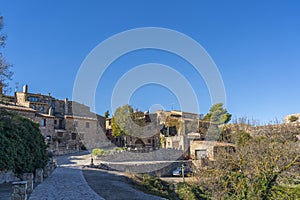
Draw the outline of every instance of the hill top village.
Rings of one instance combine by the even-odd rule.
[[[233,146],[229,143],[212,141],[207,141],[204,134],[210,126],[215,126],[206,121],[202,120],[204,115],[175,110],[167,111],[159,110],[154,113],[145,112],[142,117],[147,125],[151,123],[151,127],[147,127],[147,132],[152,133],[140,138],[136,136],[127,136],[121,135],[115,138],[112,134],[112,120],[98,114],[91,112],[89,106],[70,100],[66,98],[62,100],[57,99],[50,94],[30,93],[28,90],[28,85],[24,85],[22,92],[15,92],[15,96],[10,96],[2,94],[2,89],[0,85],[0,97],[3,102],[0,107],[17,113],[30,119],[39,124],[40,130],[50,150],[56,155],[61,155],[79,151],[83,149],[90,149],[102,147],[110,147],[114,145],[120,147],[126,147],[132,150],[147,151],[152,151],[161,148],[181,150],[185,152],[187,156],[195,159],[206,156],[213,160],[213,153],[217,147]],[[292,114],[284,117],[284,124],[290,124],[300,122],[300,114]],[[249,131],[256,132],[264,127],[259,128],[247,126]],[[76,107],[77,112],[73,114],[73,107]],[[171,124],[172,120],[177,122]],[[226,126],[234,126],[230,124]]]
[[[285,117],[283,124],[278,124],[262,126],[253,126],[247,123],[231,124],[219,124],[208,121],[200,114],[174,110],[169,111],[159,110],[153,113],[137,111],[133,111],[136,121],[143,125],[136,129],[130,129],[134,132],[139,132],[139,134],[124,134],[114,135],[113,130],[114,122],[113,118],[105,117],[90,111],[90,106],[67,99],[57,99],[50,94],[30,93],[28,85],[24,85],[22,91],[15,92],[14,96],[4,95],[0,86],[0,108],[17,114],[29,119],[38,124],[40,131],[44,138],[48,152],[55,156],[60,156],[89,151],[93,153],[90,158],[90,166],[108,170],[114,170],[133,173],[146,173],[155,176],[181,176],[185,177],[185,173],[193,173],[197,170],[203,169],[211,163],[216,161],[219,157],[231,154],[235,152],[237,142],[234,133],[240,131],[252,137],[267,135],[271,125],[272,130],[279,130],[287,126],[293,134],[294,140],[300,142],[300,136],[297,131],[292,130],[299,128],[300,114],[292,114]],[[0,184],[19,179],[9,170],[8,172],[0,172]],[[57,165],[52,159],[52,165],[47,165],[42,173],[42,177],[47,178]],[[21,191],[23,182],[15,182],[22,185],[14,185],[14,191]],[[217,138],[209,134],[217,130],[223,130]],[[101,154],[94,154],[96,149],[101,149]],[[25,196],[13,192],[13,196]],[[33,188],[33,178],[31,178],[31,191]],[[109,152],[104,156],[103,150]],[[35,176],[40,172],[36,171]],[[119,149],[114,151],[111,149]]]

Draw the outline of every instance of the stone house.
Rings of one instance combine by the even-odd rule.
[[[189,145],[189,139],[188,134],[194,132],[198,132],[200,119],[202,118],[202,115],[197,114],[188,112],[172,110],[173,111],[168,111],[158,110],[160,111],[156,111],[156,113],[158,117],[158,123],[162,125],[164,127],[160,130],[161,132],[161,137],[164,137],[164,142],[163,147],[166,148],[170,148],[179,150],[188,151]],[[170,124],[173,125],[175,124],[175,126],[170,126]]]
[[[235,145],[231,143],[226,143],[214,141],[196,140],[191,140],[190,143],[190,156],[193,160],[197,160],[206,159],[213,161],[215,160],[218,153],[225,153],[223,152],[229,153],[234,151],[235,149]]]

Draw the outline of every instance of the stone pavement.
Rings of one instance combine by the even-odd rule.
[[[162,198],[146,194],[140,191],[135,190],[134,188],[122,180],[122,175],[105,172],[101,172],[97,170],[89,169],[85,170],[87,179],[84,178],[81,166],[90,164],[90,154],[85,153],[69,156],[62,156],[58,157],[58,168],[53,172],[51,176],[44,180],[44,182],[38,185],[33,191],[28,200],[86,200],[114,199],[112,200],[122,199],[120,200],[129,199],[158,200]]]
[[[83,173],[84,176],[91,188],[101,196],[108,200],[160,200],[165,198],[163,198],[148,194],[146,194],[133,188],[130,184],[126,183],[129,181],[125,178],[125,174],[121,172],[112,171],[108,171],[94,168],[84,168]]]
[[[31,200],[74,200],[85,199],[98,200],[103,199],[89,187],[87,183],[82,174],[82,165],[89,164],[90,160],[89,159],[89,155],[66,156],[58,157],[58,167],[52,174],[49,178],[45,179],[43,183],[39,184],[33,191],[29,198]]]

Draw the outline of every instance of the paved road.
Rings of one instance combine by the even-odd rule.
[[[95,192],[89,187],[87,183],[82,174],[82,165],[89,163],[89,155],[79,155],[75,156],[63,156],[58,158],[58,163],[59,167],[54,171],[50,177],[46,179],[43,183],[38,185],[34,190],[30,196],[29,200],[71,200],[88,199],[99,200],[103,199]]]
[[[84,172],[85,176],[84,178],[82,171],[82,166],[90,163],[90,154],[80,154],[82,155],[64,156],[58,158],[58,163],[59,167],[54,171],[50,177],[45,180],[42,184],[38,185],[30,196],[29,200],[91,200],[110,199],[108,200],[129,199],[158,200],[162,198],[151,195],[149,195],[135,189],[124,181],[124,177],[119,174],[93,169],[89,169],[85,168]]]
[[[112,171],[108,171],[104,170],[96,169],[85,168],[83,171],[84,176],[88,183],[94,191],[95,191],[100,195],[106,199],[113,200],[159,200],[163,199],[163,198],[147,194],[144,193],[133,188],[131,185],[127,184],[127,180],[124,173],[120,172]]]

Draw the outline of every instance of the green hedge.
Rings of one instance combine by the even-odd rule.
[[[40,132],[39,125],[35,123],[29,119],[7,111],[3,109],[0,109],[0,171],[5,170],[12,170],[18,174],[28,172],[33,172],[37,168],[43,168],[47,164],[48,158],[47,151],[47,147],[45,143],[45,139]]]

